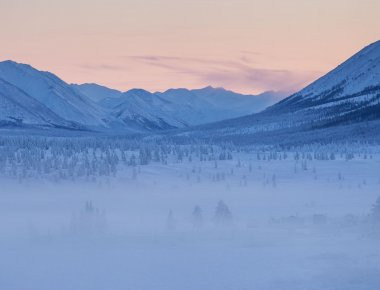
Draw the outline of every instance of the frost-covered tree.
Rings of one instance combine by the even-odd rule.
[[[380,223],[380,197],[378,197],[374,205],[373,204],[371,215],[374,221]]]
[[[230,225],[232,222],[232,215],[230,210],[228,206],[221,200],[217,203],[217,204],[215,212],[214,220],[216,224],[216,225],[221,226]]]
[[[197,228],[198,228],[202,227],[203,223],[203,217],[202,208],[201,210],[200,206],[196,205],[193,210],[192,215],[192,222],[194,227]]]
[[[106,226],[106,216],[104,211],[102,211],[94,206],[92,201],[86,201],[84,208],[79,214],[75,214],[72,218],[71,225],[71,230],[73,234],[88,235],[101,234],[105,232]]]
[[[166,224],[166,228],[169,230],[175,230],[176,226],[176,224],[173,212],[174,211],[170,210],[167,217]]]

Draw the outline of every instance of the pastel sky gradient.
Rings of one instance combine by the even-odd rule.
[[[11,59],[19,62],[28,63],[40,69],[51,71],[67,81],[75,83],[94,82],[122,90],[138,87],[153,91],[176,87],[198,88],[209,85],[222,87],[245,93],[256,93],[268,90],[295,91],[325,73],[368,44],[380,39],[380,0],[194,0],[0,0],[0,60]]]

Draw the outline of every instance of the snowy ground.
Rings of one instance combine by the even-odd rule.
[[[380,289],[380,227],[368,221],[372,206],[380,193],[380,154],[364,159],[361,155],[349,161],[343,159],[296,161],[290,156],[285,160],[259,160],[252,154],[239,153],[233,160],[215,161],[170,162],[166,165],[154,162],[148,165],[122,168],[115,177],[98,179],[94,182],[67,181],[58,183],[42,180],[24,180],[21,184],[14,180],[1,179],[0,198],[0,289],[9,290],[65,290],[69,289],[90,290],[215,290],[229,289],[288,290],[328,289],[373,290]],[[215,225],[215,209],[219,200],[223,200],[232,213],[232,225]],[[192,212],[196,204],[202,209],[203,219],[195,228]]]

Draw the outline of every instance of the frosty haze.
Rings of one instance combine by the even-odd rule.
[[[145,142],[122,139],[74,138],[4,137],[0,139],[0,237],[0,288],[9,290],[52,289],[113,290],[242,289],[295,290],[318,289],[378,289],[380,284],[380,258],[379,251],[380,229],[380,201],[376,202],[379,195],[380,181],[379,167],[380,153],[379,147],[366,144],[338,144],[280,148],[272,146],[252,146],[240,147],[229,144],[203,144],[181,145],[168,142]]]

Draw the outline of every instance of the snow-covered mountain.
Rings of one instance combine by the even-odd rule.
[[[188,136],[192,134],[210,136],[218,136],[222,138],[231,138],[260,141],[279,138],[284,139],[299,137],[306,132],[310,135],[326,132],[327,128],[333,128],[335,134],[339,134],[339,128],[350,131],[347,127],[353,124],[359,124],[363,121],[373,121],[380,120],[380,40],[361,50],[336,68],[300,91],[259,113],[202,126],[192,129],[185,133],[179,134]],[[330,139],[335,137],[329,135]]]
[[[360,124],[364,121],[380,120],[380,40],[363,49],[327,74],[300,91],[262,111],[266,107],[274,103],[280,96],[270,92],[258,96],[237,94],[220,88],[208,87],[196,90],[176,89],[153,93],[140,89],[130,90],[124,93],[94,84],[69,85],[51,73],[39,71],[30,66],[9,61],[0,62],[0,125],[35,125],[48,127],[81,128],[109,131],[147,132],[165,129],[182,129],[176,136],[199,136],[263,140],[275,137],[283,139],[299,137],[306,132],[314,132],[328,128],[342,128],[351,124]],[[341,129],[334,130],[336,135]],[[317,133],[306,133],[312,135]]]
[[[72,128],[76,125],[65,120],[53,112],[45,106],[18,88],[7,82],[1,79],[0,80],[0,123],[1,127],[8,126],[23,126],[34,125],[44,127],[53,127]]]
[[[94,84],[69,85],[51,73],[39,71],[30,66],[9,61],[0,62],[0,96],[1,124],[26,124],[55,127],[76,128],[100,128],[104,130],[121,130],[145,132],[166,129],[189,129],[181,133],[186,135],[194,133],[210,136],[281,136],[280,132],[305,132],[314,129],[322,129],[366,121],[380,119],[380,40],[363,49],[333,70],[300,91],[258,113],[255,113],[274,103],[279,96],[271,92],[258,96],[237,94],[220,88],[208,87],[196,90],[180,89],[170,89],[164,92],[151,93],[141,89],[132,89],[124,93]]]
[[[83,84],[71,84],[71,87],[79,93],[86,96],[90,99],[95,102],[98,102],[104,99],[109,98],[119,98],[122,93],[123,92],[114,89],[110,89],[110,88],[93,83],[85,83]]]
[[[2,96],[0,124],[7,124],[11,121],[15,124],[60,127],[75,129],[79,128],[104,131],[112,131],[143,132],[166,129],[182,128],[245,115],[259,111],[281,98],[281,94],[270,92],[258,96],[250,95],[243,95],[222,89],[209,87],[197,90],[177,89],[171,89],[164,92],[151,93],[141,89],[133,89],[123,93],[119,91],[95,84],[69,85],[50,72],[39,71],[28,65],[4,60],[0,65],[0,89]]]
[[[257,112],[274,103],[283,97],[282,93],[268,92],[258,96],[252,95],[245,95],[239,94],[220,88],[205,87],[207,88],[193,90],[183,89],[170,89],[164,92],[151,93],[141,89],[133,89],[121,94],[119,97],[109,97],[99,101],[99,104],[111,111],[112,116],[121,119],[126,122],[136,121],[147,126],[151,129],[156,129],[181,128],[218,121],[245,115]]]
[[[171,103],[150,92],[140,89],[132,89],[122,94],[118,99],[112,98],[107,98],[100,102],[100,104],[109,109],[111,116],[127,124],[135,124],[150,131],[155,130],[165,129],[182,128],[187,126],[187,124],[182,122],[182,120],[171,114],[169,109],[172,105]]]
[[[380,40],[366,47],[343,63],[336,68],[302,90],[277,104],[267,111],[295,112],[302,113],[311,117],[316,121],[321,121],[325,124],[347,121],[357,121],[357,117],[361,116],[361,119],[368,119],[372,117],[366,114],[370,108],[374,108],[378,106],[380,101]]]
[[[36,101],[61,118],[70,123],[91,127],[107,127],[107,115],[101,107],[84,96],[78,93],[70,86],[56,76],[48,72],[39,71],[28,65],[18,63],[11,61],[0,62],[0,78],[6,82],[16,87],[25,94]],[[7,96],[17,102],[18,95],[12,95],[12,94]]]
[[[220,88],[214,88],[210,86],[205,88],[192,90],[182,89],[171,89],[162,93],[156,93],[162,98],[176,105],[177,108],[174,107],[171,113],[179,118],[182,117],[185,122],[191,125],[195,125],[218,121],[226,119],[234,118],[258,112],[275,103],[284,96],[281,93],[269,92],[259,95],[246,95],[240,94]]]

